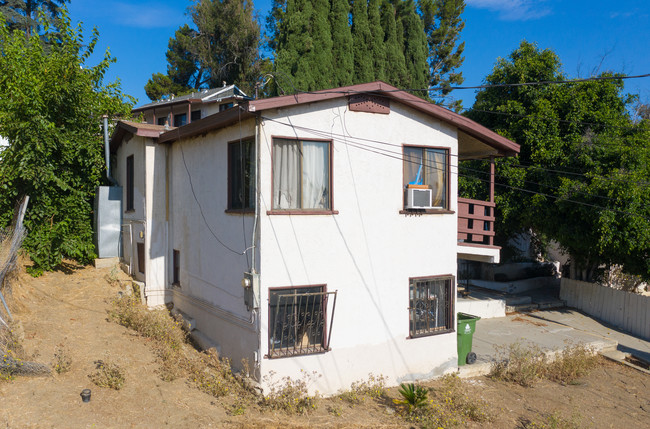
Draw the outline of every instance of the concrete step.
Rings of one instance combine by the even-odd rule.
[[[526,304],[519,304],[506,306],[506,313],[523,312],[531,311],[536,310],[540,307],[537,304],[533,303],[528,303]]]

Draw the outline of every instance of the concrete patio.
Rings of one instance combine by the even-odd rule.
[[[569,308],[535,311],[528,313],[517,313],[502,317],[478,320],[473,338],[473,350],[477,355],[477,362],[472,365],[465,365],[459,368],[461,377],[472,377],[489,373],[491,363],[498,357],[497,347],[507,346],[518,341],[524,344],[531,343],[549,351],[559,350],[567,346],[578,344],[584,344],[599,352],[609,353],[619,351],[619,357],[626,353],[632,354],[646,361],[650,361],[650,343],[615,329],[577,311]]]

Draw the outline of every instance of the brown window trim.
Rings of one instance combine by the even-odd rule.
[[[309,138],[304,138],[292,136],[271,135],[271,194],[272,198],[271,205],[273,207],[274,190],[274,161],[274,147],[273,143],[274,139],[279,139],[299,141],[308,141],[325,142],[329,143],[329,198],[330,208],[325,210],[305,209],[279,209],[271,208],[273,209],[267,211],[267,215],[278,215],[282,214],[297,215],[325,215],[338,214],[338,211],[334,209],[334,198],[333,175],[333,139]]]
[[[315,348],[314,351],[306,353],[286,353],[271,355],[271,337],[272,333],[271,328],[272,324],[271,319],[271,301],[270,303],[271,292],[289,291],[297,289],[312,288],[321,288],[320,292],[326,296],[328,291],[327,284],[311,284],[307,285],[288,286],[278,287],[269,287],[267,300],[268,304],[267,325],[268,329],[267,336],[267,354],[264,355],[264,358],[271,359],[276,359],[289,358],[301,356],[307,356],[328,353],[331,349],[329,345],[330,338],[328,338],[328,328],[327,297],[323,305],[323,338],[322,343],[319,348]]]
[[[412,281],[423,280],[450,280],[450,284],[448,290],[449,294],[448,298],[449,302],[449,313],[447,316],[447,321],[448,327],[438,330],[416,335],[411,335],[410,320],[411,314],[410,302],[408,307],[409,315],[409,335],[406,339],[415,339],[419,338],[452,333],[456,331],[454,323],[455,313],[455,289],[456,291],[455,277],[451,274],[446,274],[444,275],[423,276],[413,277],[409,277],[409,286],[408,290],[409,294]]]
[[[270,216],[279,215],[338,215],[340,211],[336,210],[324,210],[290,209],[283,210],[279,209],[269,210],[265,213]]]
[[[446,203],[447,207],[442,208],[424,209],[405,209],[405,200],[402,204],[403,210],[400,211],[400,214],[420,213],[421,214],[436,214],[445,212],[454,213],[449,207],[451,207],[451,188],[450,184],[451,168],[451,147],[423,145],[419,144],[408,144],[402,143],[402,159],[404,159],[404,147],[410,147],[426,149],[446,150],[446,174],[447,178],[446,183],[446,191],[447,199]],[[405,164],[403,160],[403,179],[406,174]],[[404,186],[402,183],[402,194],[404,199]]]
[[[444,209],[437,209],[404,209],[399,211],[399,214],[415,216],[433,214],[455,214],[456,212],[452,210]]]
[[[227,144],[227,208],[224,213],[236,214],[235,213],[239,214],[246,213],[249,211],[254,213],[255,209],[254,207],[237,209],[232,207],[231,182],[231,173],[232,169],[231,162],[231,147],[236,144],[249,142],[249,141],[255,144],[255,136],[242,137],[244,138],[229,141]],[[253,160],[256,162],[258,160]]]

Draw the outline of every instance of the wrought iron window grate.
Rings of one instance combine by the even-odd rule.
[[[326,292],[322,286],[310,287],[276,290],[271,290],[269,300],[269,315],[270,321],[269,328],[269,357],[283,357],[326,352],[329,348],[329,341],[331,333],[333,316],[335,308],[337,292]],[[328,315],[328,308],[331,300],[331,310]]]
[[[411,337],[427,335],[451,329],[452,322],[451,299],[452,278],[430,278],[428,279],[412,279],[410,286],[410,333]]]

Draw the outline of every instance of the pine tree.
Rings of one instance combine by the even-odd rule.
[[[461,84],[464,80],[461,72],[455,72],[462,64],[464,60],[463,54],[465,42],[459,44],[460,34],[465,24],[461,17],[465,7],[465,0],[420,0],[420,7],[428,40],[429,52],[429,60],[430,86],[443,88],[436,92],[444,97],[450,93],[450,86]],[[460,100],[453,103],[456,108],[460,108]]]
[[[353,84],[354,66],[353,41],[349,21],[350,6],[348,0],[332,0],[330,13],[329,17],[333,44],[332,49],[332,68],[331,72],[333,77],[332,82],[334,86],[344,86]]]
[[[385,36],[384,31],[381,25],[380,10],[380,0],[369,0],[368,5],[368,13],[369,27],[372,38],[370,48],[370,54],[373,62],[374,76],[374,80],[386,80],[386,70],[387,66],[386,59],[386,53],[384,41]]]
[[[311,50],[307,67],[310,69],[306,71],[312,75],[312,85],[308,90],[316,90],[326,88],[331,88],[335,86],[332,70],[333,55],[332,50],[333,44],[330,24],[329,20],[330,8],[330,0],[313,0],[313,11],[311,19],[310,26],[313,36],[313,46]]]
[[[201,0],[190,6],[190,12],[196,31],[185,24],[177,30],[174,38],[170,39],[167,54],[168,65],[167,76],[155,72],[145,87],[148,96],[154,100],[171,93],[187,92],[201,88],[219,86],[223,81],[236,84],[245,92],[251,92],[263,65],[259,52],[260,28],[253,15],[253,3],[248,0]]]
[[[368,6],[366,0],[354,0],[352,8],[352,30],[354,53],[354,83],[366,83],[374,80],[373,60],[371,56],[372,36],[369,26],[368,17]]]
[[[5,16],[6,24],[10,31],[17,30],[23,31],[28,39],[33,35],[41,32],[43,23],[56,28],[57,21],[61,18],[61,14],[64,6],[70,0],[0,0],[0,13]],[[38,13],[40,8],[44,13],[45,22],[39,22]],[[49,38],[42,38],[42,42],[46,44],[50,42]]]

